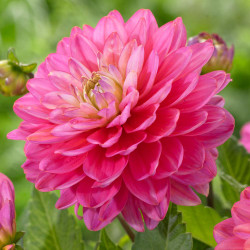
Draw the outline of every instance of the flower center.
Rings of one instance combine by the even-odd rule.
[[[98,110],[100,110],[108,107],[111,102],[114,102],[118,109],[118,106],[122,98],[122,88],[116,79],[108,72],[104,72],[98,71],[99,72],[94,72],[92,73],[92,77],[90,79],[84,78],[83,81],[83,97],[84,101],[92,105]]]

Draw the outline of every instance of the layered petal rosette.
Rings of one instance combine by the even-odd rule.
[[[221,222],[215,226],[214,231],[214,238],[218,244],[215,248],[215,250],[225,250],[229,249],[242,250],[250,250],[250,187],[247,187],[241,194],[240,201],[236,202],[231,210],[232,218],[227,219]]]
[[[213,54],[213,46],[212,41],[186,46],[186,30],[180,18],[159,27],[152,13],[148,10],[139,10],[125,23],[119,12],[113,11],[99,21],[95,28],[85,25],[81,28],[73,27],[70,37],[62,38],[57,47],[57,52],[49,55],[39,67],[34,79],[29,80],[27,87],[30,92],[15,102],[14,110],[23,120],[18,129],[11,132],[7,137],[26,141],[25,148],[27,160],[22,167],[28,180],[34,183],[37,189],[46,192],[54,190],[61,190],[61,195],[56,205],[59,210],[75,205],[76,214],[79,207],[83,210],[83,219],[90,230],[99,230],[112,221],[120,212],[127,222],[137,231],[144,231],[144,222],[151,230],[166,216],[169,201],[182,205],[197,205],[201,201],[194,191],[207,195],[209,183],[216,174],[217,147],[226,141],[233,132],[234,118],[223,108],[224,99],[216,94],[231,81],[230,76],[223,71],[216,71],[200,76],[201,70]]]
[[[250,153],[250,122],[249,122],[245,124],[242,128],[240,132],[241,136],[240,143],[244,146],[248,153]]]
[[[15,200],[14,188],[12,183],[6,176],[1,173],[0,174],[0,249],[7,250],[14,250],[15,248],[15,244],[13,243],[15,238],[16,230],[16,224],[15,207],[14,198]]]

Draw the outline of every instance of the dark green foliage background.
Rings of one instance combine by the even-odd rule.
[[[250,119],[250,72],[249,68],[250,62],[250,20],[249,16],[250,8],[250,1],[242,0],[174,0],[103,0],[0,0],[0,59],[6,58],[6,53],[9,47],[15,47],[18,58],[25,63],[42,62],[49,53],[55,52],[57,43],[62,37],[69,36],[71,28],[75,26],[81,26],[86,23],[95,26],[99,19],[113,9],[118,9],[126,21],[138,8],[147,8],[151,9],[160,25],[174,19],[179,16],[183,18],[189,37],[197,34],[202,31],[219,34],[229,43],[235,45],[235,56],[232,74],[233,81],[222,93],[226,100],[226,107],[234,116],[236,120],[235,136],[239,138],[239,131],[242,125]],[[0,97],[0,171],[8,175],[14,183],[16,190],[16,204],[17,216],[20,221],[18,225],[22,225],[21,221],[25,221],[25,210],[31,195],[32,185],[26,181],[21,166],[25,159],[23,151],[23,142],[9,141],[5,138],[7,133],[18,126],[20,119],[16,117],[12,110],[13,103],[15,98]],[[114,239],[119,239],[123,231],[113,229],[119,224],[114,221],[114,225],[108,226],[107,231]],[[85,237],[93,241],[97,239],[96,234],[86,232]],[[222,192],[217,195],[222,195]]]

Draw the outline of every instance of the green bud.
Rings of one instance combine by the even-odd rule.
[[[10,49],[8,52],[8,58],[9,59],[0,61],[0,91],[3,95],[8,96],[13,96],[22,95],[26,93],[27,93],[27,91],[26,84],[29,79],[34,77],[33,76],[32,71],[36,68],[36,64],[35,63],[29,64],[24,64],[20,63],[15,54],[15,53],[14,49]]]

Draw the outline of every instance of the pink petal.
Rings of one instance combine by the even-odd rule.
[[[139,45],[134,51],[132,51],[131,55],[128,60],[126,71],[126,75],[127,75],[132,71],[133,71],[139,75],[141,72],[144,61],[144,50],[143,46]]]
[[[64,209],[69,207],[73,205],[77,202],[76,193],[76,186],[69,188],[60,192],[60,197],[57,201],[55,207],[58,209]]]
[[[111,183],[109,182],[111,182],[121,175],[122,172],[127,164],[127,157],[122,156],[118,155],[113,157],[106,157],[105,155],[105,151],[107,150],[100,148],[102,147],[97,147],[89,152],[88,153],[86,159],[83,164],[83,169],[86,175],[87,175],[91,178],[99,182]]]
[[[101,206],[105,203],[110,200],[117,194],[120,189],[121,185],[121,180],[120,178],[115,181],[108,186],[104,187],[92,187],[93,183],[93,180],[90,180],[92,179],[85,177],[79,184],[77,188],[76,194],[78,202],[83,206],[85,207],[92,208],[100,207]]]
[[[40,170],[45,171],[50,173],[54,173],[63,174],[70,172],[82,166],[83,163],[85,158],[85,155],[75,156],[70,157],[58,155],[53,155],[55,156],[49,156],[45,158],[40,162],[39,167]]]
[[[104,48],[103,51],[103,56],[104,60],[107,65],[112,65],[117,66],[119,61],[120,55],[122,51],[124,46],[118,34],[116,33],[111,33],[110,35],[105,42]]]
[[[248,200],[243,200],[236,202],[231,210],[232,217],[236,225],[243,224],[244,224],[250,221],[250,201]]]
[[[154,220],[159,221],[164,219],[168,210],[169,203],[170,199],[170,190],[169,188],[167,194],[164,198],[159,204],[159,205],[154,206],[141,201],[137,201],[139,202],[139,206],[143,213],[148,217]]]
[[[80,82],[83,76],[89,79],[91,78],[91,74],[90,70],[86,67],[80,62],[77,60],[73,58],[70,58],[68,62],[68,65],[70,73],[77,79],[78,79]]]
[[[140,93],[140,98],[141,98],[147,94],[148,94],[151,89],[152,89],[157,73],[159,65],[159,58],[155,51],[152,51],[149,56],[145,64],[138,80],[138,89]]]
[[[182,75],[189,74],[189,73],[194,71],[197,70],[201,71],[202,67],[209,61],[213,53],[214,49],[213,42],[210,40],[202,43],[197,43],[190,46],[188,47],[190,48],[192,52],[192,56],[188,65],[183,72]]]
[[[186,30],[181,17],[177,17],[173,22],[174,26],[174,35],[172,39],[172,43],[170,48],[169,51],[173,51],[185,46],[187,37]]]
[[[51,54],[46,58],[45,63],[46,61],[46,66],[49,72],[54,71],[61,71],[69,73],[68,62],[68,56],[66,56],[59,54],[53,53],[55,54]]]
[[[201,204],[201,200],[200,199],[190,187],[186,185],[184,185],[171,179],[171,199],[170,197],[171,202],[172,202],[178,205],[189,206],[195,206]]]
[[[239,238],[247,240],[248,239],[250,239],[250,223],[246,223],[244,224],[243,224],[235,226],[233,231],[235,236],[239,237]]]
[[[122,211],[126,204],[128,199],[128,191],[125,186],[126,185],[122,185],[119,192],[114,196],[115,197],[103,205],[101,206],[99,214],[100,220],[104,221],[105,220],[111,220],[114,218]]]
[[[79,34],[77,34],[73,37],[71,37],[70,45],[71,53],[72,57],[76,59],[91,71],[96,71],[98,70],[97,63],[97,53],[98,51],[94,44],[88,39],[85,37]]]
[[[124,78],[125,78],[126,72],[128,61],[130,58],[133,51],[137,48],[137,44],[136,40],[131,40],[133,41],[128,42],[123,49],[120,56],[118,64],[118,68],[120,72],[123,77]]]
[[[119,36],[124,45],[125,44],[127,40],[127,35],[123,24],[113,15],[108,15],[110,16],[103,17],[98,23],[93,33],[93,40],[97,47],[101,50],[103,49],[104,43],[111,33],[116,32]]]
[[[155,121],[156,117],[156,112],[159,106],[159,104],[154,104],[154,105],[146,107],[143,112],[139,111],[133,111],[130,118],[129,118],[124,126],[123,126],[126,132],[129,133],[141,130],[145,130],[148,127]]]
[[[230,238],[225,240],[218,244],[215,248],[215,250],[238,250],[242,249],[242,250],[244,249],[244,245],[245,241],[236,237],[232,237]]]
[[[127,33],[130,34],[136,27],[142,18],[143,19],[144,19],[147,32],[147,38],[151,37],[154,34],[158,27],[157,23],[154,16],[150,10],[144,9],[140,9],[127,21],[125,26],[126,28]]]
[[[155,138],[159,138],[164,137],[169,135],[175,130],[177,122],[179,118],[180,113],[179,110],[175,109],[167,108],[160,108],[162,109],[158,109],[156,115],[156,119],[152,125],[146,130],[149,135],[151,136],[151,135]],[[147,140],[150,141],[150,140],[151,139]]]
[[[184,149],[184,155],[182,163],[178,171],[178,174],[188,174],[193,173],[202,168],[205,160],[205,149],[202,143],[196,139],[192,137],[188,138],[189,137],[180,137],[180,140],[182,145]]]
[[[179,102],[174,107],[179,109],[183,112],[185,112],[196,111],[207,103],[215,93],[217,87],[216,80],[212,78],[209,78],[204,75],[200,76],[199,80],[194,90],[186,97]]]
[[[173,52],[166,57],[159,68],[159,70],[157,74],[157,81],[164,79],[164,81],[168,81],[173,79],[177,79],[178,77],[189,63],[192,55],[192,50],[188,47],[183,47]]]
[[[84,222],[87,228],[92,231],[96,231],[100,230],[105,227],[105,226],[111,222],[112,221],[107,220],[103,221],[104,220],[100,220],[99,215],[99,208],[83,208],[83,216]]]
[[[56,52],[58,53],[56,54],[61,54],[69,57],[71,56],[70,47],[70,39],[67,37],[64,38],[58,43]]]
[[[172,85],[172,81],[164,82],[166,81],[161,81],[161,82],[153,86],[153,87],[149,93],[139,100],[139,104],[138,105],[135,109],[136,111],[140,111],[143,110],[150,105],[157,104],[161,103],[168,95],[171,89]]]
[[[66,189],[78,183],[86,176],[83,172],[81,168],[80,168],[68,173],[58,174],[45,173],[41,173],[36,180],[36,187],[39,191],[46,192],[52,191],[55,190]]]
[[[71,88],[69,87],[72,85],[80,89],[82,88],[82,85],[80,81],[79,81],[70,74],[65,72],[57,71],[53,71],[49,73],[48,77],[50,81],[57,89],[58,90],[69,92]],[[46,94],[48,92],[47,90]]]
[[[156,142],[152,143],[141,143],[134,152],[131,153],[129,157],[129,164],[130,170],[134,178],[138,181],[140,181],[149,177],[155,174],[157,168],[159,163],[159,159],[161,155],[161,143],[159,142]]]
[[[135,39],[139,45],[141,45],[145,46],[147,39],[147,26],[145,18],[142,17],[138,22],[130,34],[129,38],[130,40]]]
[[[126,168],[123,174],[123,178],[126,185],[129,191],[135,196],[139,199],[149,204],[154,205],[158,205],[164,198],[166,194],[169,187],[168,186],[168,179],[155,180],[151,177],[148,178],[141,181],[136,181],[136,179],[134,179],[130,169]]]
[[[205,111],[198,110],[198,111],[187,113],[180,113],[180,115],[176,125],[176,127],[172,135],[178,135],[178,136],[190,133],[191,132],[202,126],[206,121],[208,116],[208,113]]]
[[[46,78],[49,73],[48,69],[47,71],[46,63],[44,62],[42,62],[38,67],[37,72],[35,74],[35,78]]]
[[[207,114],[207,118],[204,124],[203,124],[197,128],[193,131],[188,134],[190,136],[194,136],[199,135],[212,131],[218,127],[223,123],[226,118],[226,117],[224,109],[215,106],[205,105],[200,111],[200,112],[204,112],[204,110]]]
[[[107,148],[111,146],[116,143],[119,139],[122,133],[122,128],[120,127],[114,127],[110,128],[102,128],[93,133],[87,137],[87,141],[93,144],[96,144],[101,146],[105,148]]]
[[[234,119],[230,113],[228,111],[224,110],[226,117],[224,121],[220,126],[213,130],[209,132],[202,135],[198,136],[198,138],[206,147],[213,148],[218,146],[224,143],[232,134],[234,129],[234,125],[235,123]]]
[[[179,139],[174,137],[173,138],[169,137],[171,138],[165,138],[161,139],[162,149],[161,157],[160,158],[158,167],[156,173],[153,178],[160,179],[165,178],[169,176],[178,171],[178,169],[182,163],[184,152],[183,146],[182,145]]]
[[[164,100],[163,105],[171,107],[177,104],[178,103],[193,91],[197,84],[198,83],[199,75],[197,72],[193,72],[188,75],[175,81],[174,82],[172,85],[171,91],[166,99]]]
[[[128,155],[136,149],[139,143],[140,144],[146,137],[146,133],[142,131],[140,131],[136,132],[127,134],[124,132],[121,136],[118,143],[115,144],[107,149],[106,156],[109,157],[120,154],[121,155]]]
[[[137,200],[134,196],[130,194],[126,205],[122,211],[122,214],[127,223],[138,232],[143,232],[144,230],[144,224],[143,222],[141,213],[139,209]]]

